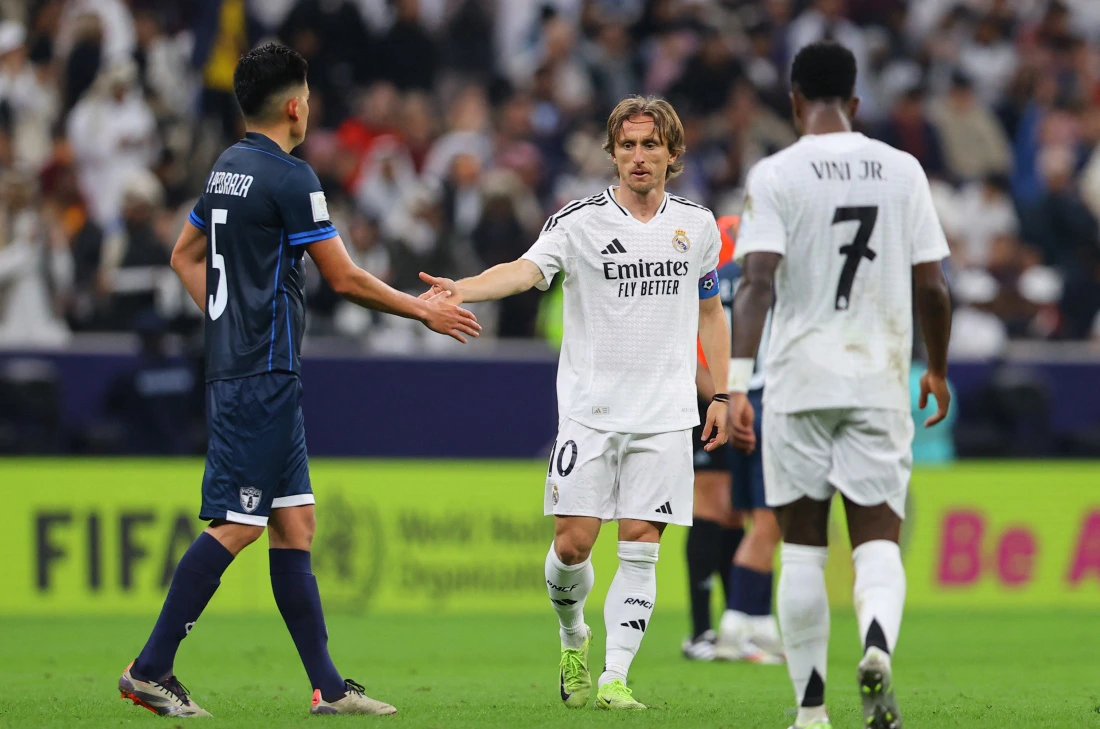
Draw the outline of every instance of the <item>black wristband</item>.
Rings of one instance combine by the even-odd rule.
[[[729,394],[723,393],[718,393],[712,396],[712,402],[730,403],[730,398]]]

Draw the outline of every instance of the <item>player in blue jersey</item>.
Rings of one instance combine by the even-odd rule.
[[[739,430],[741,445],[752,445],[750,454],[731,448],[710,453],[697,449],[695,455],[696,483],[695,516],[687,541],[693,633],[682,645],[683,656],[692,660],[741,660],[766,664],[782,663],[784,659],[782,643],[772,610],[774,556],[780,539],[778,523],[765,501],[763,467],[760,448],[762,416],[756,418],[752,428]],[[732,315],[733,300],[742,276],[742,267],[733,260],[740,216],[723,216],[716,221],[723,241],[717,271],[719,296],[733,331],[737,327]],[[764,389],[764,363],[768,334],[766,324],[747,395],[761,413]],[[717,634],[710,629],[711,585],[713,574],[718,571],[725,584],[726,608]],[[704,358],[700,356],[699,386],[714,387]],[[737,528],[744,516],[750,519],[747,529]],[[727,495],[715,487],[730,487]]]
[[[726,603],[713,651],[714,657],[720,660],[743,660],[765,664],[775,664],[784,662],[783,645],[772,607],[775,554],[780,540],[779,526],[773,511],[766,505],[762,451],[756,447],[762,439],[762,405],[764,397],[764,364],[770,327],[770,315],[768,315],[746,394],[758,413],[751,429],[738,431],[738,445],[748,447],[749,453],[731,447],[729,460],[732,472],[732,506],[737,512],[749,517],[749,524],[733,555],[732,565],[727,562],[722,568],[728,571]],[[732,331],[738,326],[732,315],[734,297],[742,279],[743,269],[737,262],[731,260],[718,270],[720,296],[729,313]],[[720,230],[735,240],[741,219],[730,217],[719,220]],[[738,424],[731,421],[731,429]]]
[[[303,256],[307,251],[324,277],[339,294],[362,306],[419,320],[430,329],[463,341],[481,330],[472,313],[446,302],[446,294],[417,298],[395,291],[353,264],[329,216],[321,185],[309,165],[288,153],[305,138],[309,111],[306,60],[286,47],[268,43],[242,57],[234,73],[234,87],[249,133],[219,157],[173,251],[172,264],[196,304],[205,311],[208,447],[199,517],[211,523],[179,561],[161,612],[146,645],[118,680],[121,695],[156,713],[176,717],[210,716],[193,701],[173,673],[174,655],[220,584],[220,577],[236,555],[269,528],[271,582],[274,598],[300,655],[313,690],[311,714],[392,714],[395,707],[365,696],[362,686],[341,676],[329,656],[324,618],[309,551],[315,527],[314,498],[310,483],[301,403],[300,350],[304,331]]]

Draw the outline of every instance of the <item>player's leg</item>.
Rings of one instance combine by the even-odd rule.
[[[300,656],[312,689],[311,714],[392,714],[397,710],[391,705],[366,697],[362,686],[341,676],[329,654],[327,629],[317,582],[312,572],[311,547],[316,528],[315,499],[310,482],[304,420],[301,404],[302,385],[297,377],[287,376],[269,396],[271,418],[289,418],[291,426],[278,449],[283,464],[269,522],[269,556],[271,585],[274,599]]]
[[[871,729],[898,729],[902,723],[893,685],[892,658],[899,636],[906,593],[906,581],[899,542],[911,465],[912,422],[908,411],[864,410],[853,412],[837,440],[833,480],[844,497],[851,541],[855,579],[853,588],[863,654],[857,673],[865,720]]]
[[[692,508],[692,461],[691,430],[655,434],[627,436],[622,449],[615,517],[619,522],[618,547],[619,567],[607,594],[604,611],[607,634],[605,669],[598,682],[597,707],[612,709],[643,709],[643,705],[633,699],[626,683],[630,667],[650,623],[657,596],[656,568],[661,536],[666,524],[690,525]]]
[[[901,729],[901,716],[894,691],[892,676],[892,657],[899,635],[906,592],[906,579],[898,543],[902,519],[886,504],[861,506],[845,498],[855,577],[853,589],[863,653],[857,675],[866,724],[871,729]]]
[[[744,660],[767,664],[776,664],[784,662],[784,651],[773,608],[774,561],[781,537],[778,523],[772,510],[767,508],[752,509],[751,525],[735,556],[729,571],[731,585],[727,595],[727,606],[721,620],[716,657],[726,660]]]
[[[267,523],[273,494],[271,489],[262,491],[248,484],[274,482],[277,471],[264,456],[263,442],[274,433],[278,435],[280,424],[255,421],[256,386],[255,377],[207,383],[207,410],[209,441],[202,490],[201,518],[211,520],[212,525],[200,535],[184,554],[177,566],[160,615],[144,648],[120,679],[119,688],[123,696],[158,713],[179,716],[196,715],[195,706],[172,675],[175,655],[181,642],[190,632],[219,585],[221,576],[236,555],[261,535]]]
[[[316,579],[312,572],[310,550],[315,528],[314,505],[310,504],[274,508],[269,525],[271,586],[276,603],[298,651],[313,689],[312,714],[391,714],[397,711],[391,705],[367,697],[362,686],[353,681],[344,679],[334,665],[328,650],[328,635]],[[291,488],[279,498],[290,504],[312,498],[312,494],[304,491],[300,485]]]
[[[618,532],[618,551],[619,565],[605,598],[604,613],[607,638],[604,670],[598,679],[597,708],[610,709],[645,709],[644,705],[634,699],[627,685],[628,673],[650,623],[657,593],[656,564],[659,553],[659,542],[666,523],[620,518]]]
[[[203,531],[178,562],[160,614],[146,643],[139,655],[126,669],[119,680],[119,691],[123,697],[158,714],[176,717],[207,716],[211,715],[193,701],[174,674],[174,660],[180,644],[190,632],[220,584],[221,576],[238,553],[262,535],[263,527],[221,522]]]
[[[555,516],[555,538],[547,553],[544,565],[544,577],[551,605],[558,617],[561,654],[559,665],[560,697],[568,708],[586,707],[591,697],[591,679],[588,666],[591,632],[584,619],[584,607],[595,578],[590,556],[603,519],[614,516],[611,505],[618,459],[616,435],[591,429],[567,419],[561,425],[557,439],[551,450],[546,482],[544,513]]]
[[[799,706],[794,728],[829,727],[829,722],[824,700],[825,694],[830,617],[825,575],[829,506],[834,492],[827,479],[832,459],[832,434],[840,413],[832,411],[787,414],[768,411],[765,415],[763,449],[767,502],[774,510],[782,537],[781,554],[782,569],[778,586],[778,614],[787,656],[788,670]]]
[[[728,601],[732,586],[730,570],[730,566],[747,533],[746,524],[746,519],[751,516],[751,510],[739,509],[734,507],[730,498],[728,511],[721,523],[721,535],[719,552],[716,562],[716,569],[721,582],[723,598]],[[732,490],[732,477],[727,485],[725,492],[728,496]],[[727,474],[731,470],[727,466]]]
[[[720,469],[713,468],[714,461],[706,451],[698,450],[695,454],[695,467],[693,513],[693,522],[688,532],[686,551],[688,567],[690,610],[693,633],[682,645],[683,656],[693,660],[711,660],[714,655],[714,634],[711,623],[711,598],[714,574],[728,571],[723,541],[728,531],[725,524],[730,519],[731,507],[729,500],[730,475],[723,458]]]
[[[727,608],[722,619],[719,641],[726,659],[741,658],[762,663],[779,663],[783,661],[783,650],[776,620],[773,614],[773,589],[775,554],[781,539],[778,523],[773,512],[767,507],[764,482],[762,447],[763,437],[762,426],[763,416],[761,390],[750,392],[750,398],[758,415],[755,424],[758,447],[752,454],[734,452],[732,460],[734,474],[733,503],[735,509],[750,511],[752,515],[750,528],[733,558],[733,565],[728,569],[730,586],[727,592]]]
[[[591,561],[591,552],[602,522],[599,518],[584,516],[555,516],[555,538],[547,554],[544,569],[544,575],[551,603],[558,619],[562,652],[559,664],[559,679],[561,700],[570,708],[580,708],[588,705],[591,695],[591,680],[588,664],[592,632],[584,620],[584,606],[593,586],[595,577]]]

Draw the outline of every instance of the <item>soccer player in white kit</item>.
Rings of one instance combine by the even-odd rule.
[[[656,596],[656,565],[662,531],[667,524],[691,525],[693,486],[692,428],[699,423],[695,386],[697,333],[717,383],[727,383],[730,345],[728,326],[718,293],[716,272],[721,238],[711,211],[665,191],[666,181],[681,171],[685,131],[671,104],[655,98],[629,97],[618,104],[608,119],[605,147],[618,171],[618,184],[588,198],[571,202],[547,221],[538,240],[523,257],[458,282],[421,274],[434,291],[449,290],[455,303],[494,300],[537,287],[545,291],[555,274],[563,274],[564,332],[557,381],[559,429],[547,472],[543,510],[555,516],[555,537],[545,561],[545,581],[561,626],[560,693],[566,707],[586,707],[592,694],[588,660],[591,633],[582,612],[595,578],[589,555],[604,521],[617,520],[619,568],[609,588],[604,609],[607,637],[605,668],[597,683],[597,709],[644,709],[627,688],[627,672],[650,622]],[[720,386],[708,409],[702,435],[708,451],[726,443],[728,393]]]
[[[745,272],[735,299],[730,387],[733,446],[747,450],[754,447],[752,407],[745,395],[766,314],[775,302],[768,345],[763,432],[766,501],[775,511],[783,538],[777,610],[799,709],[795,729],[829,729],[824,700],[829,620],[825,575],[829,505],[835,492],[841,492],[846,510],[855,573],[854,600],[864,654],[857,671],[866,727],[873,729],[900,729],[901,721],[892,681],[891,658],[900,631],[906,584],[898,542],[911,470],[912,427],[908,387],[914,298],[929,357],[929,371],[921,380],[921,408],[932,393],[939,407],[925,427],[943,420],[950,404],[946,380],[951,308],[941,263],[949,253],[923,170],[913,157],[850,130],[859,100],[853,97],[857,66],[849,49],[824,41],[800,50],[791,71],[793,113],[802,138],[792,146],[758,163],[750,173],[737,253]]]

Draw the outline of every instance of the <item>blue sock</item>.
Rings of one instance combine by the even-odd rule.
[[[772,611],[773,579],[773,572],[761,572],[735,564],[730,571],[731,588],[727,604],[728,609],[744,613],[751,616],[759,616],[770,615]]]
[[[190,546],[178,563],[160,614],[149,639],[130,670],[142,679],[160,680],[172,674],[175,655],[182,640],[186,637],[219,586],[221,576],[234,558],[233,554],[208,533],[204,532]]]
[[[345,682],[331,660],[327,647],[328,636],[316,580],[311,570],[311,557],[308,551],[289,549],[270,549],[270,569],[273,595],[298,651],[313,689],[320,689],[325,701],[334,701],[343,698],[346,690]]]

